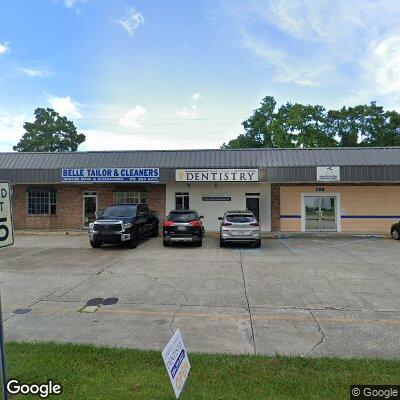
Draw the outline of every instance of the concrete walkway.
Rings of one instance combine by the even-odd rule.
[[[324,356],[399,358],[400,354],[400,264],[399,259],[400,243],[385,239],[350,237],[265,239],[261,249],[245,248],[219,248],[217,238],[207,238],[202,249],[186,246],[163,248],[160,238],[146,240],[135,250],[113,247],[91,249],[85,236],[53,235],[19,235],[14,246],[0,250],[0,278],[7,340],[49,340],[129,347],[162,349],[175,329],[180,328],[190,352],[251,353]],[[111,299],[112,305],[102,305],[93,313],[80,312],[90,299]]]

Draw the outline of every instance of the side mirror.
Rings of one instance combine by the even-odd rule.
[[[223,217],[218,217],[218,220],[223,220]]]
[[[202,219],[205,217],[201,215],[200,216],[199,218]]]

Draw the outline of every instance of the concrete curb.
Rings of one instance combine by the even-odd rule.
[[[17,236],[29,236],[33,235],[40,236],[59,235],[78,236],[87,236],[87,231],[81,230],[30,230],[26,229],[28,230],[15,230],[14,233]]]
[[[348,232],[344,233],[332,232],[325,232],[321,233],[315,232],[284,232],[274,232],[271,237],[283,239],[284,238],[356,238],[376,238],[374,239],[383,238],[391,238],[391,234],[368,234],[357,232]]]
[[[391,238],[391,234],[364,234],[359,232],[349,233],[327,232],[322,233],[314,232],[310,233],[300,232],[265,232],[261,234],[263,239],[273,239],[296,238],[355,238],[353,237],[362,238]],[[80,236],[87,236],[87,230],[51,230],[39,229],[35,230],[27,229],[19,229],[14,232],[16,236],[46,236],[57,235]],[[206,232],[206,237],[219,238],[219,232]]]

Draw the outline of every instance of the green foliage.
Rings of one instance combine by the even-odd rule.
[[[25,133],[13,150],[23,152],[37,152],[42,151],[46,152],[69,151],[77,151],[79,145],[85,141],[85,134],[77,134],[77,130],[73,122],[62,116],[52,109],[37,108],[35,111],[35,121],[32,123],[27,121],[24,125]]]
[[[400,360],[372,359],[356,359],[289,357],[279,356],[271,357],[256,355],[188,354],[192,368],[180,398],[184,400],[224,399],[249,400],[257,399],[280,400],[286,399],[307,400],[326,400],[349,399],[349,384],[392,384],[399,381]],[[97,347],[92,346],[49,343],[12,343],[6,344],[8,375],[25,383],[43,383],[51,379],[63,387],[63,392],[59,399],[105,400],[116,399],[120,400],[145,399],[169,400],[174,399],[173,391],[161,355],[161,351],[150,351],[130,349]],[[14,397],[22,400],[39,399],[37,395],[19,396]]]
[[[377,106],[376,102],[372,102],[368,105],[360,105],[353,107],[344,107],[339,110],[327,110],[319,105],[307,105],[287,103],[276,109],[276,100],[271,96],[267,96],[262,101],[260,107],[253,112],[252,116],[242,123],[245,133],[223,145],[222,148],[234,149],[243,148],[288,148],[299,147],[303,148],[326,147],[389,146],[400,146],[400,114],[395,111],[384,111],[383,106]]]

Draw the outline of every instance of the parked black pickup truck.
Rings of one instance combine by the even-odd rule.
[[[159,221],[152,211],[150,212],[147,205],[141,204],[123,204],[109,207],[102,212],[95,222],[89,225],[89,233],[90,243],[93,248],[97,248],[104,244],[126,244],[131,248],[136,248],[139,240],[145,237],[150,236],[154,237],[158,235],[158,229]]]

